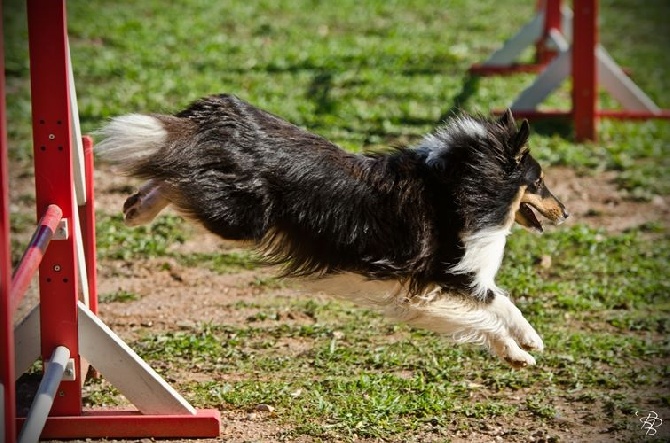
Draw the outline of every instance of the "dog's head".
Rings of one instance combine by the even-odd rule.
[[[496,123],[506,129],[510,137],[506,144],[506,153],[513,162],[517,172],[520,176],[519,190],[520,194],[519,206],[515,214],[515,221],[521,225],[535,232],[543,232],[543,228],[534,211],[538,212],[555,224],[561,224],[569,215],[564,206],[551,192],[545,183],[542,169],[538,162],[531,156],[528,146],[529,126],[525,119],[517,130],[511,110],[507,109]]]

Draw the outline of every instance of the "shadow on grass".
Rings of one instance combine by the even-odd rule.
[[[333,72],[326,70],[318,70],[315,74],[309,87],[306,96],[315,103],[315,114],[320,115],[327,114],[331,114],[336,110],[337,104],[333,99],[331,93],[333,85]]]
[[[480,83],[480,77],[467,74],[467,75],[459,93],[455,96],[449,109],[442,113],[437,123],[440,124],[452,116],[459,113],[465,103],[478,92]]]
[[[568,141],[574,141],[574,130],[572,122],[569,116],[563,117],[552,117],[533,119],[530,120],[531,126],[535,133],[545,136],[557,136]]]
[[[529,120],[534,132],[544,136],[558,136],[563,139],[574,140],[574,132],[572,122],[569,116],[562,117],[556,116],[554,117],[540,117]],[[467,74],[460,90],[453,100],[450,108],[443,112],[439,119],[438,123],[441,123],[450,117],[459,112],[470,99],[478,93],[480,84],[480,76]],[[489,110],[493,113],[493,108]],[[523,119],[518,119],[519,123]]]

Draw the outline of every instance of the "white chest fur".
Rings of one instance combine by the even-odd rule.
[[[501,227],[484,230],[473,234],[466,235],[463,239],[465,250],[464,255],[459,263],[449,270],[456,274],[466,274],[470,273],[474,275],[472,286],[475,296],[481,300],[486,299],[489,289],[497,294],[502,291],[495,285],[495,277],[502,262],[503,255],[506,242],[506,238],[510,231],[510,227]]]

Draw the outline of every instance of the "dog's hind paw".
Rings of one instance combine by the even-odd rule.
[[[140,188],[138,192],[128,197],[123,205],[124,221],[127,226],[136,226],[150,223],[169,202],[165,197],[160,182],[149,180]]]
[[[140,215],[142,215],[141,208],[142,199],[141,194],[137,193],[128,197],[124,203],[123,207],[124,217],[124,223],[128,226],[135,226],[140,225],[145,223]]]

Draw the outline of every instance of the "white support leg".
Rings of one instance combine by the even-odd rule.
[[[83,301],[88,307],[90,304],[88,282],[85,253],[83,245],[83,236],[78,211],[74,211],[73,214],[72,233],[75,237],[75,243],[77,258],[77,266],[79,286],[78,284],[79,292],[79,300]]]
[[[511,110],[520,111],[536,110],[542,101],[560,86],[561,83],[571,75],[571,62],[572,52],[569,50],[559,54],[534,81],[530,86],[523,91],[511,105]]]
[[[489,58],[481,66],[505,66],[514,63],[523,51],[529,46],[534,45],[537,40],[542,36],[544,19],[544,13],[538,13],[532,20],[524,25],[519,32],[505,42],[502,47],[489,56]]]
[[[566,6],[561,6],[561,31],[563,36],[570,42],[572,42],[573,30],[573,12],[570,8]]]
[[[70,55],[69,40],[67,41],[68,71],[69,94],[70,100],[71,133],[73,146],[71,150],[73,158],[73,168],[75,195],[77,206],[81,206],[85,204],[87,200],[85,180],[85,169],[83,153],[84,153],[78,111],[78,105],[75,85]]]
[[[653,113],[660,113],[661,109],[629,78],[601,45],[597,45],[596,54],[598,77],[598,81],[610,95],[620,103],[624,109],[632,111],[647,111]]]
[[[68,76],[70,105],[71,131],[73,145],[71,150],[72,154],[74,182],[75,195],[77,207],[82,206],[87,203],[84,152],[81,132],[78,111],[78,105],[74,78],[70,56],[69,41],[66,40],[67,44],[68,62]],[[82,232],[78,217],[78,212],[73,213],[74,225],[73,230],[76,237],[76,243],[78,263],[80,299],[89,307],[89,296],[87,274],[83,244]]]
[[[84,303],[79,302],[78,308],[79,336],[79,353],[132,403],[143,413],[161,415],[184,414],[195,415],[197,411],[107,326],[86,307]],[[41,351],[40,330],[40,312],[38,304],[15,328],[15,349],[17,349],[15,363],[15,373],[17,378],[27,371],[33,363],[39,359]]]
[[[493,52],[485,62],[480,66],[507,66],[516,62],[523,51],[528,47],[534,45],[542,37],[544,24],[544,14],[541,10],[512,37],[504,42],[503,47]],[[561,9],[561,36],[564,42],[572,40],[573,12],[569,7],[563,6]],[[554,34],[550,38],[556,43]],[[559,46],[558,51],[564,50]]]
[[[196,410],[108,327],[84,305],[81,301],[78,306],[79,336],[80,354],[126,397],[131,402],[143,413],[160,415],[171,414],[185,414],[196,415]]]
[[[70,357],[70,350],[63,346],[59,346],[54,351],[47,365],[42,379],[37,392],[25,421],[21,430],[18,441],[20,443],[32,443],[37,442],[42,431],[45,425],[50,411],[53,404],[56,391],[62,379]]]
[[[41,352],[40,321],[40,312],[39,305],[36,305],[30,312],[15,328],[14,333],[15,351],[15,375],[17,379],[30,368],[31,365],[40,358]]]

